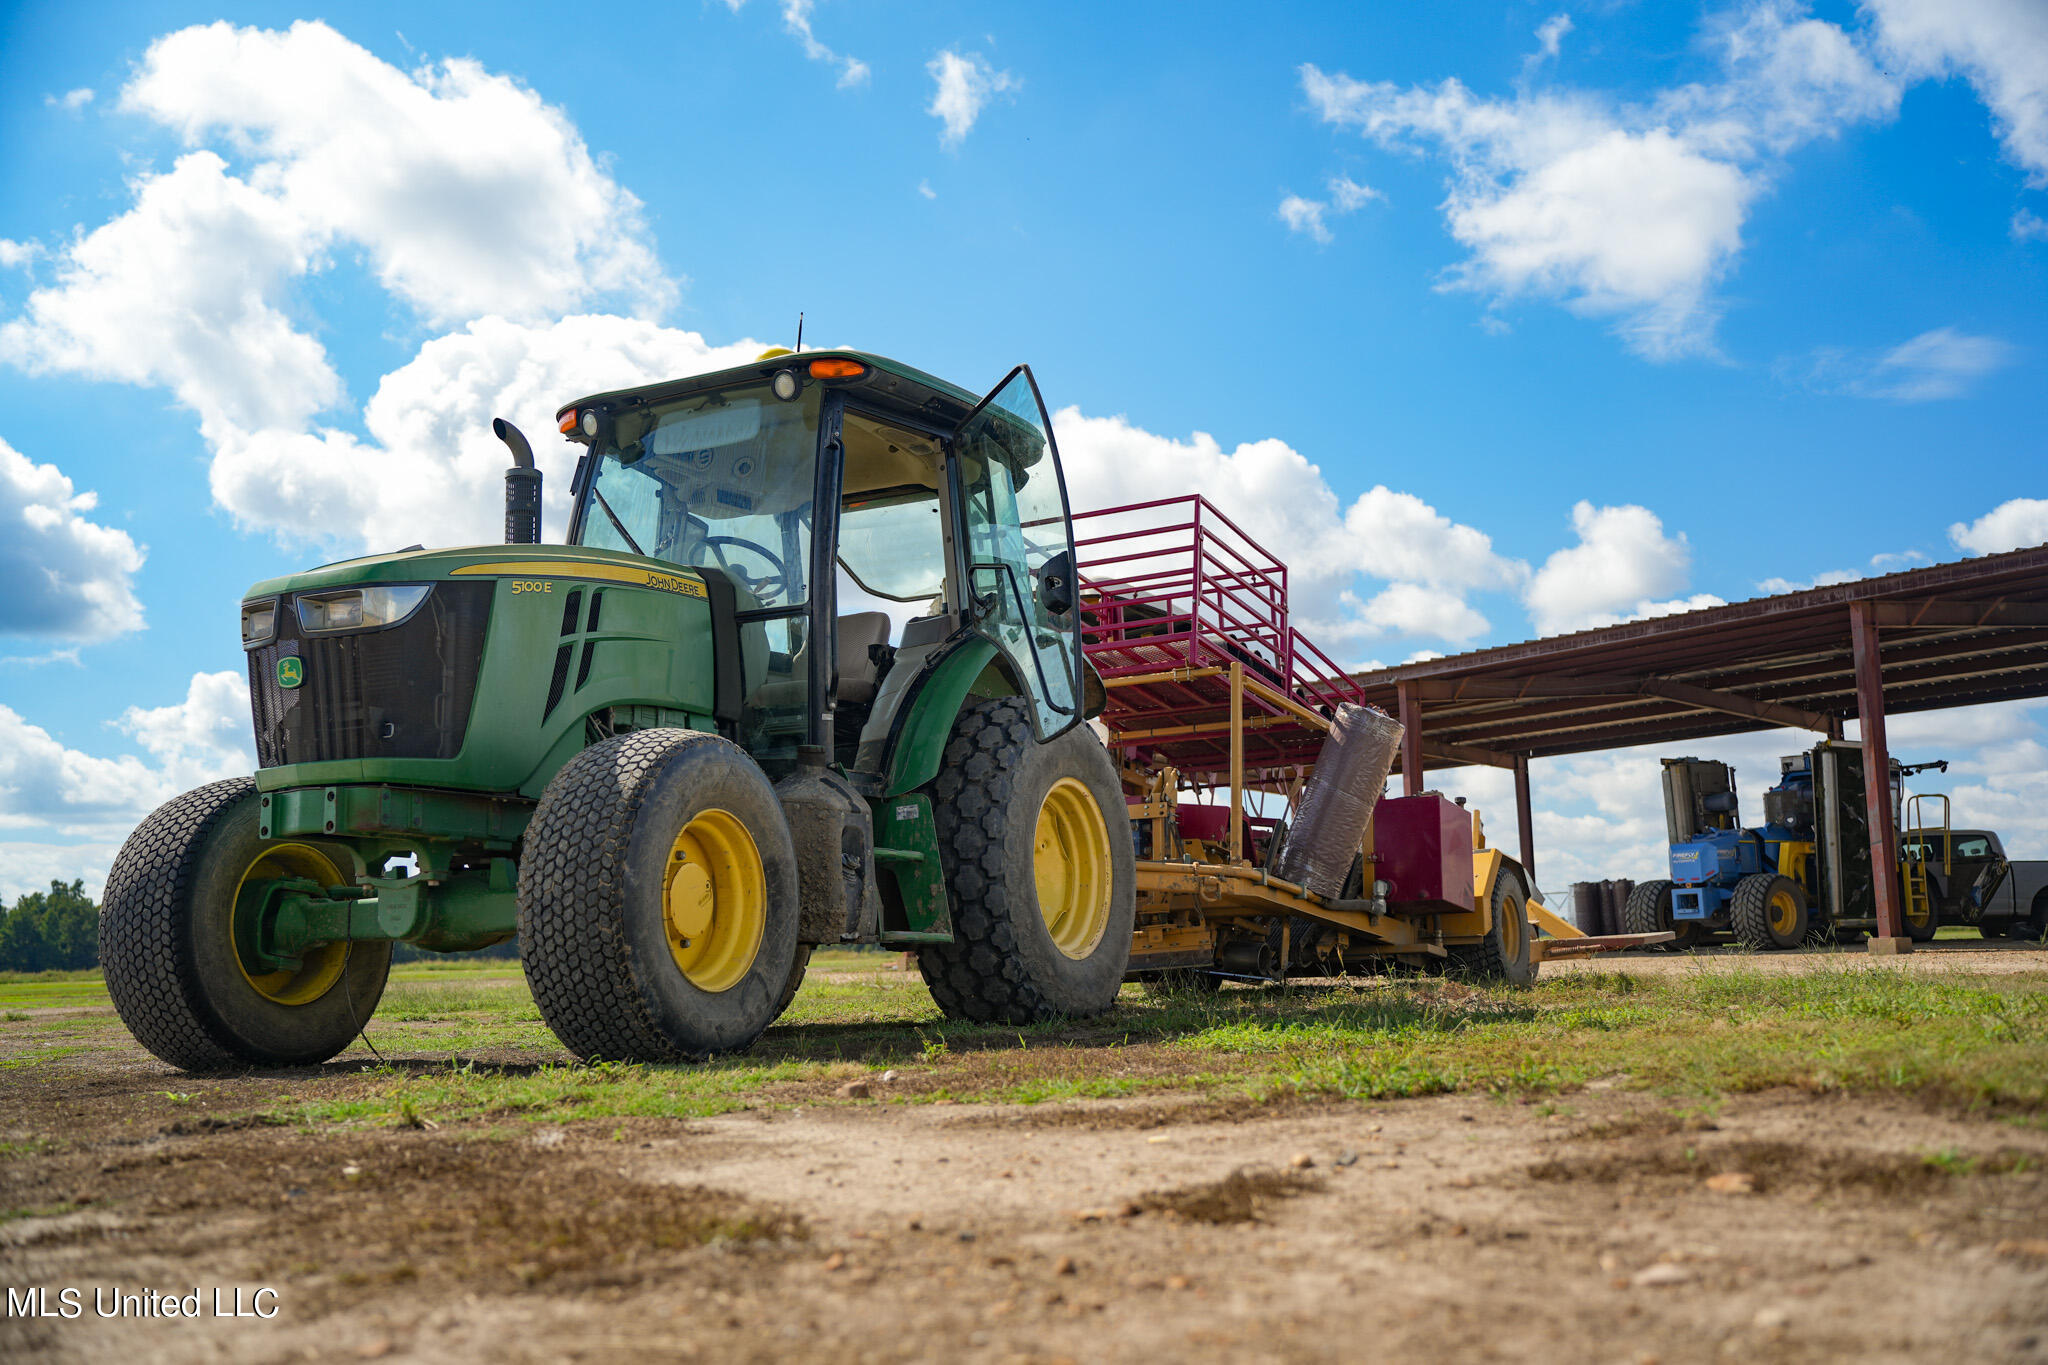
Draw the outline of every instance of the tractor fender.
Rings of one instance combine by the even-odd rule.
[[[937,776],[954,722],[967,699],[992,669],[1000,669],[1000,653],[994,644],[981,636],[969,636],[937,658],[927,663],[912,687],[912,695],[900,710],[890,738],[885,796],[901,795],[924,785]],[[1013,678],[1002,677],[999,695],[1017,695],[1020,691]]]

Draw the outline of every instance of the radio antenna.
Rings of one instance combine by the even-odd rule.
[[[800,310],[799,317],[799,322],[796,336],[795,351],[800,353],[802,345],[803,324],[804,316]]]

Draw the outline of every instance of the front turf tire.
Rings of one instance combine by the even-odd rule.
[[[1135,913],[1135,870],[1121,781],[1105,749],[1086,727],[1076,726],[1047,744],[1037,743],[1025,702],[1010,698],[972,703],[957,718],[932,790],[941,858],[952,910],[954,943],[923,948],[919,967],[936,1002],[949,1018],[1020,1025],[1053,1018],[1093,1016],[1111,1009],[1127,971]],[[1049,869],[1046,893],[1062,898],[1050,921],[1041,904],[1041,873]],[[1073,897],[1071,886],[1097,886],[1107,894]],[[1067,865],[1076,881],[1061,883],[1058,867]]]
[[[337,859],[305,844],[266,842],[259,837],[260,802],[253,779],[237,778],[211,784],[173,799],[148,816],[126,842],[109,873],[100,916],[100,955],[104,978],[116,1011],[133,1036],[156,1057],[186,1071],[203,1072],[260,1066],[304,1066],[322,1063],[346,1048],[374,1013],[388,977],[391,949],[389,941],[331,945],[308,954],[304,980],[263,978],[268,996],[244,970],[235,948],[231,920],[244,876],[280,853],[320,873],[316,880],[347,875]],[[287,1004],[274,997],[308,996]]]
[[[1489,930],[1477,944],[1452,945],[1448,950],[1448,967],[1457,974],[1474,979],[1524,984],[1535,981],[1540,965],[1531,960],[1532,929],[1527,918],[1528,893],[1520,871],[1504,864],[1496,877],[1490,900]]]
[[[1677,936],[1670,942],[1651,946],[1657,951],[1676,952],[1698,947],[1706,935],[1699,921],[1691,920],[1679,923],[1673,915],[1672,883],[1666,879],[1640,883],[1632,890],[1623,907],[1622,928],[1625,933],[1638,934],[1671,931]]]
[[[746,753],[720,736],[679,729],[647,729],[601,741],[573,757],[547,786],[526,833],[518,889],[518,931],[525,974],[544,1019],[565,1047],[579,1058],[653,1062],[691,1061],[748,1048],[778,1015],[795,972],[799,903],[795,856],[785,816],[765,775]]]
[[[1738,941],[1757,951],[1799,948],[1807,942],[1811,926],[1809,906],[1802,888],[1791,878],[1767,872],[1744,877],[1737,883],[1730,905],[1730,921]]]

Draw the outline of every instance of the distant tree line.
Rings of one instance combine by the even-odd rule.
[[[10,909],[0,903],[0,971],[82,970],[98,966],[98,904],[84,894],[82,878],[68,884],[54,879],[48,891],[24,893]]]

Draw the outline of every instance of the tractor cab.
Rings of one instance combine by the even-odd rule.
[[[864,353],[769,353],[743,369],[583,398],[560,410],[560,430],[588,448],[576,475],[569,543],[652,558],[692,571],[708,585],[722,673],[717,680],[720,725],[773,776],[790,770],[803,746],[821,747],[849,773],[874,781],[885,778],[893,731],[919,672],[969,633],[989,642],[1005,689],[1027,697],[1039,739],[1050,739],[1080,719],[1081,663],[1074,622],[1073,555],[1062,479],[1046,416],[1028,369],[1019,367],[981,401],[939,380]]]

